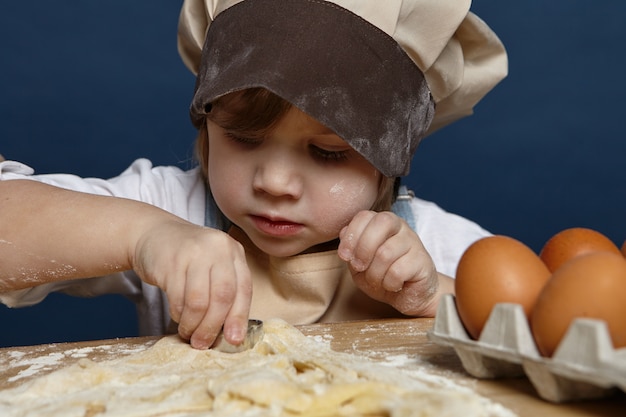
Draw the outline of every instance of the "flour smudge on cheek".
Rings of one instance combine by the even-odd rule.
[[[319,226],[321,230],[330,235],[337,237],[341,229],[348,224],[359,211],[368,209],[372,202],[367,194],[367,184],[365,181],[355,182],[348,182],[344,180],[340,180],[332,185],[328,190],[326,204],[320,204],[317,211],[319,214]]]

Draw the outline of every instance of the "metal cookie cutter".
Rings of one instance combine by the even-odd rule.
[[[211,349],[226,353],[235,353],[247,350],[255,346],[257,342],[261,340],[263,336],[263,322],[260,320],[250,319],[248,322],[248,326],[246,335],[244,341],[238,345],[234,345],[226,341],[223,334],[223,329],[218,335],[215,341],[211,347]]]

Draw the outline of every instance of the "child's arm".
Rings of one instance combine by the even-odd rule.
[[[194,225],[159,208],[133,200],[75,192],[28,180],[0,181],[0,292],[16,290],[54,281],[100,276],[123,270],[134,269],[144,281],[162,288],[168,296],[172,318],[179,323],[179,333],[197,348],[209,347],[224,323],[227,338],[232,344],[241,341],[245,334],[251,297],[251,281],[242,246],[223,232]]]
[[[434,317],[440,298],[444,293],[454,293],[454,279],[438,273],[432,260],[418,236],[403,219],[390,212],[363,211],[357,214],[350,224],[343,229],[340,235],[339,256],[348,263],[356,285],[372,298],[389,304],[403,314],[422,317]]]

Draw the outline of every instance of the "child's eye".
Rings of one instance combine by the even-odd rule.
[[[348,159],[348,150],[332,151],[318,147],[319,146],[310,145],[310,150],[312,154],[315,158],[324,162],[337,162],[344,161]]]
[[[262,142],[258,139],[254,138],[250,138],[239,135],[235,133],[229,132],[225,132],[225,136],[231,141],[235,142],[236,143],[248,146],[254,146]]]

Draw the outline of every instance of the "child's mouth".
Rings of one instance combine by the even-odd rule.
[[[284,236],[291,236],[296,234],[305,227],[301,224],[281,219],[272,219],[262,216],[252,215],[251,218],[254,224],[258,230],[265,234],[277,237]]]

